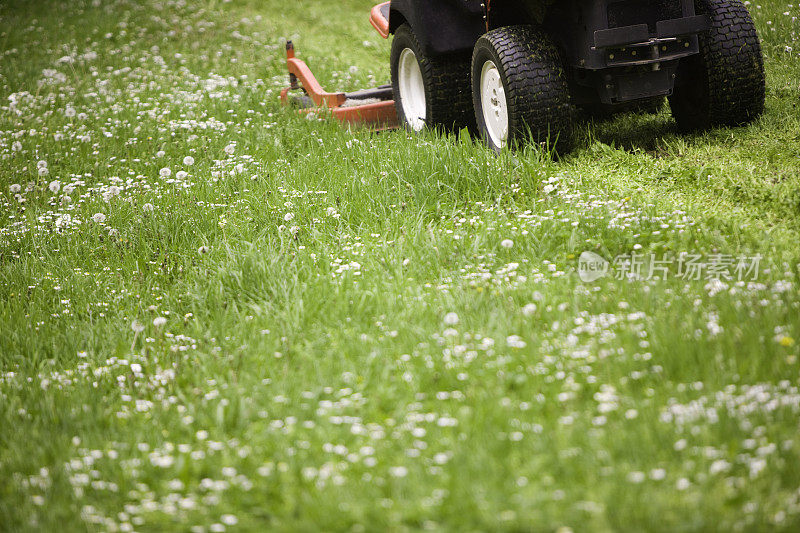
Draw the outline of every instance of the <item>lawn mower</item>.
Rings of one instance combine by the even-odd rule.
[[[326,93],[305,64],[295,57],[293,43],[286,43],[291,86],[280,95],[285,103],[295,102],[306,108],[324,106],[337,118],[349,124],[365,124],[378,130],[398,125],[417,132],[426,127],[453,130],[465,128],[478,132],[489,146],[498,151],[530,139],[561,151],[569,149],[575,109],[622,109],[629,105],[668,100],[675,120],[682,131],[702,130],[720,126],[738,126],[752,121],[764,111],[765,75],[759,39],[749,12],[740,0],[394,0],[373,7],[369,19],[383,38],[393,37],[390,56],[391,85],[354,93]]]

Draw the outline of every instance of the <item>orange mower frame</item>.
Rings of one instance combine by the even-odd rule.
[[[391,87],[387,85],[372,89],[349,93],[325,91],[305,62],[296,57],[293,42],[287,41],[286,48],[290,86],[282,90],[280,96],[281,102],[286,106],[294,104],[302,108],[300,112],[306,114],[326,108],[333,117],[345,124],[352,126],[360,125],[376,130],[392,129],[399,125]],[[384,39],[389,37],[389,22],[385,15],[388,11],[389,1],[374,7],[371,12],[370,19],[371,24]],[[292,95],[293,91],[303,91],[301,96]]]

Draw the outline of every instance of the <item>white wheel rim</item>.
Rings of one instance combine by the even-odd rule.
[[[421,71],[415,53],[410,48],[406,48],[400,53],[398,73],[400,98],[405,119],[409,127],[414,131],[420,131],[425,125],[427,111],[424,86]]]
[[[505,147],[508,136],[508,112],[505,92],[500,73],[493,61],[487,61],[482,68],[480,82],[481,106],[487,132],[493,144],[499,148]]]

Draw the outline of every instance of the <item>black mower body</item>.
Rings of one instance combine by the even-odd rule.
[[[548,34],[559,48],[567,74],[573,103],[578,105],[617,104],[672,94],[679,59],[699,53],[698,34],[708,28],[707,17],[695,14],[694,0],[391,0],[389,22],[392,33],[405,22],[410,25],[427,54],[433,57],[470,52],[478,39],[487,31],[504,26],[535,24]]]

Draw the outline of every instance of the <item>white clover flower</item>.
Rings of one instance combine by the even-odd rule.
[[[75,117],[76,115],[76,111],[73,107],[69,106],[67,106],[64,111],[65,116],[69,118]]]
[[[69,226],[72,222],[72,218],[70,214],[64,213],[66,214],[59,215],[55,222],[56,228],[60,229]]]
[[[16,141],[14,142],[13,142],[11,147],[12,151],[17,152],[21,151],[22,149],[22,144],[20,141]]]
[[[715,461],[711,464],[709,469],[709,473],[713,475],[727,471],[731,468],[731,464],[723,459],[720,459]]]
[[[142,207],[143,211],[147,213],[152,213],[154,209],[154,206],[150,203],[145,203]]]
[[[389,470],[390,475],[394,477],[400,478],[404,477],[408,474],[408,470],[406,467],[402,466],[394,466],[396,467],[391,467]]]
[[[326,211],[326,214],[329,216],[333,216],[337,214],[337,212],[335,208],[333,207],[328,207]]]
[[[156,327],[161,327],[166,324],[167,320],[165,317],[161,316],[157,317],[153,320],[153,325]]]
[[[637,484],[643,482],[645,479],[645,473],[638,471],[633,471],[627,474],[627,479],[629,482]]]
[[[283,218],[285,222],[288,222],[294,219],[295,215],[292,213],[286,213]]]
[[[506,341],[508,346],[512,348],[516,348],[520,349],[526,347],[526,343],[520,336],[516,335],[512,335],[507,337]]]
[[[103,213],[97,212],[99,213],[95,213],[92,217],[92,220],[96,223],[100,224],[106,221],[106,215]]]
[[[523,307],[522,312],[524,316],[530,316],[534,314],[537,310],[537,306],[533,303],[529,303]]]
[[[445,453],[437,453],[433,458],[434,462],[441,465],[446,464],[449,459],[449,455]]]
[[[140,364],[136,363],[130,363],[130,368],[133,373],[137,374],[142,372],[142,367]]]
[[[183,164],[186,166],[191,166],[193,165],[195,161],[193,157],[191,156],[186,156],[183,160]]]
[[[224,151],[227,155],[232,156],[235,152],[235,145],[233,144],[228,144],[224,149]]]
[[[50,182],[48,186],[49,190],[53,193],[58,193],[61,187],[61,183],[57,180],[55,180]]]
[[[167,167],[163,167],[159,172],[159,175],[164,178],[166,178],[170,176],[171,174],[171,169]]]
[[[223,524],[231,526],[235,525],[238,523],[238,519],[235,515],[229,514],[225,514],[220,517],[220,521],[221,520]]]
[[[459,316],[454,312],[450,312],[445,315],[444,320],[443,320],[445,325],[452,326],[457,325],[459,322]]]
[[[300,229],[298,226],[292,226],[290,229],[291,234],[294,236],[295,236],[299,233]]]
[[[162,150],[158,150],[160,151],[156,152],[156,156],[157,158],[161,158],[165,156],[165,152]]]
[[[501,242],[501,246],[504,248],[509,249],[513,247],[514,246],[514,242],[510,239],[505,239]]]
[[[137,320],[134,320],[131,325],[131,329],[136,333],[140,333],[144,331],[145,327],[142,323]]]

